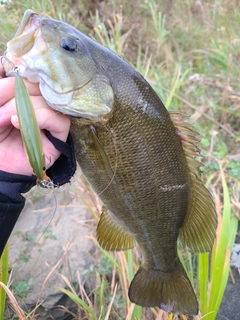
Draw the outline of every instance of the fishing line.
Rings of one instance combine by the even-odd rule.
[[[10,64],[12,65],[13,69],[18,68],[10,59],[9,60],[5,54],[1,57],[1,62],[3,69],[5,69],[4,66],[3,60],[5,60]]]
[[[106,125],[103,127],[109,132],[112,137],[113,145],[114,143],[115,155],[115,166],[112,178],[111,179],[107,186],[99,193],[96,194],[99,196],[103,193],[103,192],[107,190],[107,189],[112,183],[116,175],[117,167],[118,164],[117,159],[117,150],[116,141],[114,136],[110,128],[106,127],[108,126]]]
[[[35,242],[33,246],[35,246],[41,239],[47,231],[47,230],[52,222],[57,210],[57,202],[56,193],[55,195],[54,191],[52,192],[54,197],[55,203],[55,208],[51,218],[47,225],[40,236],[39,237]]]
[[[47,232],[54,218],[57,211],[58,204],[57,203],[57,198],[54,192],[53,193],[55,202],[54,207],[55,205],[54,211],[46,227],[44,227],[43,231],[42,231],[40,236],[35,240],[33,244],[29,245],[31,246],[23,250],[23,252],[20,252],[18,259],[16,260],[10,265],[10,261],[9,264],[8,269],[12,269],[16,264],[25,259],[26,253],[30,253],[31,251],[44,236]],[[24,232],[25,233],[28,231]]]

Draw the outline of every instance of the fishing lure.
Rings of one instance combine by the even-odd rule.
[[[24,82],[22,78],[19,74],[19,68],[12,63],[6,56],[2,56],[2,60],[4,59],[13,66],[13,70],[15,73],[16,80],[15,83],[15,96],[17,113],[19,121],[20,130],[24,146],[26,150],[28,156],[29,162],[35,173],[37,178],[37,186],[47,189],[52,189],[55,187],[53,183],[46,173],[45,165],[45,161],[40,130],[37,122],[34,110],[28,91]]]
[[[45,172],[45,163],[43,151],[42,142],[40,131],[37,122],[33,107],[30,98],[28,91],[23,80],[16,70],[15,94],[16,100],[16,105],[22,139],[31,165],[39,181],[48,180],[48,178]]]
[[[16,107],[19,120],[20,130],[22,138],[28,157],[30,163],[35,173],[37,178],[37,182],[38,186],[48,189],[53,189],[54,185],[50,178],[47,176],[45,166],[45,161],[40,130],[37,122],[33,106],[28,92],[25,84],[18,72],[18,68],[15,68],[16,77],[15,88]]]

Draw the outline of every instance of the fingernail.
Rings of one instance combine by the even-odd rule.
[[[18,122],[18,116],[16,115],[12,115],[11,118],[13,122]]]

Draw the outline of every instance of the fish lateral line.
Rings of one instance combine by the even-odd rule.
[[[159,189],[163,192],[167,192],[174,191],[185,188],[187,185],[187,183],[183,183],[185,184],[177,185],[167,185],[159,186]]]

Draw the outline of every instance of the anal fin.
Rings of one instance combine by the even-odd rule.
[[[97,239],[102,248],[109,251],[118,251],[130,249],[134,247],[135,246],[135,242],[134,238],[127,233],[119,224],[112,219],[108,213],[107,209],[104,206],[100,218],[100,220],[97,227]]]

